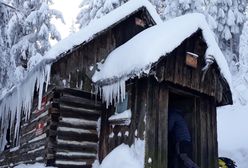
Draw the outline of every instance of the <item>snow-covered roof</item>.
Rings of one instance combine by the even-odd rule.
[[[111,52],[99,69],[101,71],[96,71],[92,78],[93,81],[96,82],[111,81],[111,79],[115,79],[120,80],[123,78],[134,76],[146,72],[148,73],[150,69],[152,64],[158,61],[161,56],[165,56],[166,54],[171,52],[183,42],[187,38],[197,31],[199,29],[201,29],[204,38],[207,45],[206,56],[210,55],[213,56],[219,67],[221,73],[228,83],[231,84],[231,75],[226,60],[219,47],[216,41],[213,33],[210,29],[205,19],[205,15],[194,13],[178,17],[165,22],[147,29],[138,34],[123,45]]]
[[[213,34],[206,21],[204,15],[196,13],[188,14],[172,19],[161,24],[156,25],[143,31],[135,36],[127,42],[110,53],[103,64],[99,64],[98,71],[96,71],[92,78],[93,82],[102,87],[101,92],[102,98],[106,103],[107,106],[113,102],[115,103],[121,101],[125,96],[125,81],[132,77],[138,76],[145,73],[148,74],[151,68],[152,64],[158,61],[161,56],[166,56],[166,54],[171,52],[183,42],[187,38],[194,34],[199,29],[201,29],[205,41],[207,45],[207,49],[205,53],[205,57],[213,57],[218,65],[221,73],[228,83],[232,90],[231,81],[231,76],[227,62],[218,45]]]
[[[21,111],[24,110],[26,119],[29,117],[32,104],[34,90],[36,87],[39,91],[39,107],[41,102],[42,94],[42,90],[44,82],[48,83],[50,76],[51,65],[59,59],[64,56],[66,52],[70,50],[74,47],[83,43],[87,42],[91,40],[99,33],[107,29],[113,25],[118,23],[123,20],[136,11],[142,8],[142,7],[146,8],[149,13],[156,24],[163,23],[152,4],[146,0],[131,0],[107,14],[99,19],[93,20],[88,26],[84,28],[64,39],[59,42],[50,49],[43,58],[26,76],[23,80],[18,83],[6,93],[0,97],[0,119],[1,123],[0,128],[4,129],[5,133],[0,132],[0,151],[3,150],[6,141],[5,137],[9,122],[4,122],[11,119],[11,127],[15,127],[15,137],[17,137],[19,133],[20,120],[21,116]],[[15,119],[17,124],[14,125]]]
[[[119,22],[127,17],[134,12],[143,7],[145,7],[151,16],[154,21],[158,24],[162,23],[161,19],[157,13],[154,6],[149,2],[146,0],[132,0],[125,3],[108,14],[104,16],[99,19],[94,20],[86,27],[71,35],[64,39],[59,42],[49,50],[45,56],[45,60],[47,57],[47,59],[52,58],[52,59],[57,58],[60,54],[65,52],[78,45],[91,40],[97,34],[102,31],[103,31],[108,28],[114,24]]]

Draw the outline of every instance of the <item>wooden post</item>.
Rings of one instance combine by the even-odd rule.
[[[168,103],[169,93],[164,83],[159,84],[154,78],[149,78],[148,89],[148,95],[147,93],[148,101],[147,106],[148,110],[146,116],[146,120],[145,153],[145,168],[167,168],[167,145],[168,141],[167,139],[168,131],[167,133],[168,121]]]
[[[167,161],[168,151],[168,108],[169,92],[164,83],[162,83],[160,84],[159,93],[159,100],[158,119],[158,123],[157,121],[158,127],[158,168],[166,168],[168,160]]]

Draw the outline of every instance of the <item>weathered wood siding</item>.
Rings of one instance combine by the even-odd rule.
[[[103,110],[102,103],[97,100],[94,95],[79,90],[67,89],[56,89],[55,92],[56,98],[55,96],[54,101],[58,105],[51,110],[58,115],[55,120],[50,120],[55,129],[55,133],[53,137],[49,137],[48,142],[53,145],[53,149],[50,153],[51,158],[48,165],[54,166],[62,168],[79,167],[88,168],[92,167],[92,164],[97,157],[98,143],[98,139],[97,124],[100,114]]]
[[[196,139],[195,140],[193,145],[194,157],[198,164],[201,168],[218,168],[218,151],[217,134],[217,130],[216,111],[215,102],[213,98],[209,97],[201,97],[196,99],[196,104],[197,104],[195,113],[196,117],[195,119],[194,117],[193,127],[195,130],[194,134]]]
[[[183,41],[181,45],[174,50],[169,54],[164,57],[162,57],[158,63],[154,65],[154,70],[156,74],[158,81],[166,81],[186,87],[195,91],[196,92],[203,93],[213,97],[215,97],[217,103],[224,105],[227,104],[232,103],[232,99],[230,89],[226,82],[223,78],[216,63],[210,66],[209,70],[207,71],[204,80],[203,77],[203,73],[202,68],[206,65],[204,55],[207,47],[202,37],[201,31],[198,31],[190,37]],[[199,55],[197,68],[195,69],[186,65],[185,61],[186,57],[186,52],[191,52],[195,53]]]
[[[65,56],[52,65],[52,81],[55,85],[60,86],[64,86],[72,88],[78,88],[82,89],[86,91],[91,91],[91,78],[96,68],[96,63],[102,62],[109,54],[112,51],[119,46],[123,44],[137,34],[150,26],[155,24],[148,13],[145,8],[141,8],[123,20],[122,20],[104,31],[99,33],[88,42],[80,45],[65,53]],[[135,17],[141,18],[146,21],[146,26],[142,27],[135,24]]]
[[[46,138],[49,131],[49,121],[51,117],[49,113],[49,109],[51,106],[51,92],[48,92],[46,96],[43,97],[42,102],[42,106],[41,110],[37,110],[37,100],[34,100],[34,104],[32,110],[30,118],[26,122],[24,117],[22,119],[20,131],[20,146],[16,148],[14,148],[13,144],[11,144],[11,148],[6,150],[2,153],[0,155],[0,167],[12,167],[18,164],[24,163],[29,164],[37,162],[44,162],[46,157],[46,153],[47,143]],[[39,131],[37,129],[39,124],[41,124],[45,127]],[[14,131],[11,131],[12,136],[14,133]]]
[[[145,168],[154,168],[167,167],[167,155],[168,133],[168,109],[169,95],[169,91],[167,87],[164,83],[158,83],[154,78],[150,77],[148,80],[148,84],[147,97],[146,95],[147,102],[146,107],[147,105],[146,122],[146,130],[145,135],[146,133],[145,150]]]
[[[147,99],[147,79],[145,78],[137,80],[139,79],[130,80],[127,85],[128,99],[128,108],[130,108],[132,113],[131,121],[129,125],[123,124],[124,122],[120,121],[112,122],[108,121],[108,118],[115,112],[114,107],[110,107],[107,111],[107,108],[101,116],[101,131],[99,145],[99,158],[101,162],[104,157],[114,149],[114,148],[123,143],[130,145],[132,145],[137,137],[142,140],[146,139],[145,138],[145,128],[146,130],[145,121],[145,116],[147,112],[147,108],[146,104],[148,100]]]

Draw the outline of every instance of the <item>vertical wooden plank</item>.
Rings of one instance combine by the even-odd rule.
[[[147,112],[147,82],[147,78],[142,78],[144,79],[140,79],[138,90],[138,95],[137,104],[138,102],[137,108],[137,112],[139,115],[136,122],[137,126],[137,135],[140,139],[144,140],[145,126],[145,116]]]
[[[192,113],[192,129],[193,127],[192,132],[192,148],[193,148],[192,150],[193,154],[192,152],[192,157],[193,161],[194,161],[198,164],[200,164],[196,161],[198,161],[198,155],[199,157],[198,150],[198,144],[197,146],[198,140],[198,130],[197,132],[198,127],[197,122],[199,114],[199,107],[197,103],[198,103],[196,96],[194,99],[194,107]]]
[[[212,148],[212,137],[213,139],[212,135],[211,122],[211,111],[210,106],[209,102],[210,104],[209,98],[206,98],[204,102],[205,102],[206,106],[206,117],[207,115],[206,120],[206,124],[207,128],[206,132],[207,144],[206,142],[207,150],[207,167],[212,167],[211,163],[212,151],[211,146]]]
[[[101,126],[99,142],[99,147],[98,154],[100,164],[101,162],[105,157],[108,153],[109,145],[108,146],[109,138],[109,125],[108,120],[109,114],[108,116],[109,110],[103,110],[103,112],[101,114]]]
[[[200,121],[200,152],[201,150],[200,155],[201,156],[200,163],[200,167],[203,168],[209,168],[208,165],[208,146],[207,131],[208,133],[207,124],[207,113],[206,109],[207,109],[206,101],[202,96],[200,99]]]
[[[211,167],[215,167],[214,162],[215,155],[214,152],[215,151],[214,146],[214,128],[215,130],[213,123],[213,115],[214,115],[212,106],[213,106],[211,99],[209,98],[210,100],[208,101],[209,119],[209,138],[208,136],[209,142],[209,163],[210,161],[209,166]]]
[[[158,123],[157,121],[158,129],[158,168],[166,168],[168,160],[167,162],[168,142],[168,108],[169,96],[169,92],[164,83],[162,83],[160,84],[159,93],[159,100],[158,119]]]
[[[216,108],[216,104],[214,100],[215,99],[211,99],[211,105],[210,109],[211,108],[212,124],[212,129],[213,135],[212,133],[213,137],[212,135],[213,146],[212,148],[213,148],[212,154],[213,158],[212,162],[213,162],[212,164],[213,168],[218,168],[218,149],[217,134],[217,121]]]
[[[135,81],[135,85],[134,83],[132,90],[131,102],[132,100],[131,105],[132,115],[131,120],[129,133],[129,137],[128,144],[131,146],[133,144],[135,135],[135,132],[137,128],[136,126],[138,111],[137,112],[138,96],[138,86],[139,88],[138,81],[139,81],[136,77]]]
[[[157,130],[156,126],[157,122],[157,117],[156,108],[155,108],[157,104],[156,103],[157,99],[155,99],[157,95],[156,93],[158,90],[156,86],[155,85],[154,79],[151,77],[149,77],[148,80],[148,91],[147,95],[148,99],[148,105],[147,103],[148,109],[146,116],[146,128],[145,147],[145,168],[157,168],[157,144]]]

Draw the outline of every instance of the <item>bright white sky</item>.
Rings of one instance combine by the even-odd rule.
[[[70,31],[69,29],[73,22],[73,21],[75,22],[76,21],[76,17],[79,12],[79,4],[83,1],[81,0],[53,0],[54,4],[51,7],[51,8],[56,9],[62,12],[63,13],[64,21],[65,19],[65,24],[61,23],[61,21],[56,19],[52,20],[52,23],[55,24],[58,30],[61,34],[61,37],[62,39],[69,35]],[[76,25],[76,29],[78,26],[79,25]],[[54,43],[53,41],[52,43]]]

